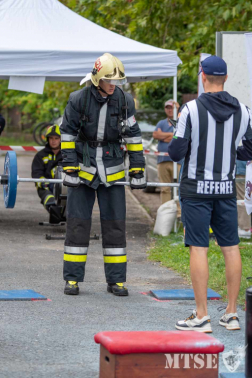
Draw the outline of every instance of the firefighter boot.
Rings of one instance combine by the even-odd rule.
[[[128,296],[128,289],[125,287],[124,287],[123,283],[117,283],[111,284],[109,283],[107,287],[107,291],[110,293],[112,293],[117,296]]]
[[[67,281],[65,286],[64,293],[64,294],[71,295],[78,295],[79,293],[79,291],[78,282],[74,281]]]
[[[50,213],[49,222],[51,224],[59,224],[61,222],[66,221],[66,219],[62,217],[62,207],[54,205],[51,205],[49,209],[49,215]]]

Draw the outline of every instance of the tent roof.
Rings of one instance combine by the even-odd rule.
[[[177,75],[177,65],[181,63],[176,51],[161,49],[132,40],[103,28],[71,11],[57,0],[0,0],[0,7],[0,62],[0,78],[8,78],[12,76],[39,77],[44,77],[48,80],[63,81],[79,81],[90,72],[96,59],[105,52],[110,52],[123,61],[128,79],[132,82],[150,80]]]

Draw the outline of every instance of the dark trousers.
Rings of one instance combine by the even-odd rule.
[[[118,186],[114,185],[107,188],[101,184],[96,190],[85,185],[81,185],[77,188],[68,188],[67,209],[67,226],[64,253],[64,264],[63,275],[65,281],[73,281],[82,282],[84,278],[90,235],[92,211],[95,200],[95,193],[96,191],[100,210],[100,215],[102,234],[102,241],[106,281],[110,283],[126,282],[126,247],[125,224],[126,211],[125,196],[125,190],[124,186]]]
[[[52,184],[51,183],[47,189],[39,188],[37,190],[39,198],[40,196],[41,202],[44,206],[51,204],[50,205],[55,203],[55,199],[53,193],[53,189],[54,185]]]

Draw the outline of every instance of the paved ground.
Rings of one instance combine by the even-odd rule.
[[[157,188],[154,193],[147,193],[141,190],[134,190],[133,192],[134,196],[135,196],[153,220],[153,222],[156,218],[158,208],[161,206],[160,192]]]
[[[127,199],[128,273],[127,285],[130,291],[130,297],[118,298],[106,292],[104,277],[101,241],[92,241],[88,258],[85,283],[80,285],[81,291],[78,297],[64,296],[63,291],[64,284],[62,277],[63,241],[45,241],[45,233],[62,235],[65,227],[41,227],[37,223],[47,220],[47,216],[39,201],[33,184],[19,184],[16,207],[12,210],[5,210],[2,201],[0,207],[0,231],[1,235],[0,256],[0,273],[2,290],[22,289],[32,289],[46,296],[52,301],[22,302],[1,302],[0,311],[0,378],[28,378],[57,377],[94,378],[98,377],[99,363],[99,347],[92,341],[96,332],[108,330],[173,330],[175,321],[189,315],[195,304],[189,301],[159,302],[147,295],[142,295],[152,289],[178,288],[187,287],[181,277],[175,273],[154,263],[147,261],[146,252],[149,242],[147,235],[150,228],[150,219],[128,191]],[[214,300],[209,307],[215,337],[225,343],[226,351],[230,351],[235,346],[244,344],[244,313],[240,311],[242,327],[242,332],[230,333],[218,325],[219,314],[216,308],[222,304]],[[18,156],[20,178],[30,176],[31,156]],[[97,206],[94,212],[92,234],[100,232]],[[3,166],[3,157],[0,157],[0,170]],[[221,371],[226,370],[221,361]]]

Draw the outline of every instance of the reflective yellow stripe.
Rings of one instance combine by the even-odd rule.
[[[53,159],[52,155],[49,155],[42,158],[42,159],[45,164],[47,164],[49,160],[52,160]],[[55,161],[55,158],[54,159]]]
[[[75,262],[86,262],[87,258],[87,255],[74,255],[64,254],[64,261]]]
[[[126,144],[128,152],[129,151],[142,151],[143,149],[143,145],[141,144]]]
[[[37,188],[41,188],[41,182],[39,182],[35,183],[35,184]],[[42,176],[41,175],[40,179],[44,179],[46,177]]]
[[[60,130],[59,125],[55,124],[49,127],[48,128],[46,132],[46,135],[44,136],[48,137],[48,135],[50,136],[49,134],[52,132],[54,132],[60,136],[61,134],[60,135]]]
[[[55,177],[54,168],[51,170],[51,175],[53,179]]]
[[[130,171],[128,172],[137,171],[143,171],[146,169],[144,168],[132,168],[128,170]]]
[[[80,166],[76,167],[70,166],[66,166],[68,167],[63,167],[64,172],[66,170],[78,170],[79,171],[80,170]]]
[[[74,149],[75,147],[75,142],[61,142],[61,148],[64,149]]]
[[[104,256],[104,263],[123,263],[127,262],[127,256],[125,255],[121,256]]]
[[[125,177],[125,173],[124,171],[120,171],[120,172],[110,175],[107,175],[107,182],[115,181]]]
[[[52,195],[48,195],[46,198],[45,202],[44,203],[44,207],[50,198],[54,198],[54,196]]]
[[[79,171],[78,173],[79,177],[83,178],[89,181],[93,181],[92,180],[94,176],[94,175],[91,174],[83,171]]]

